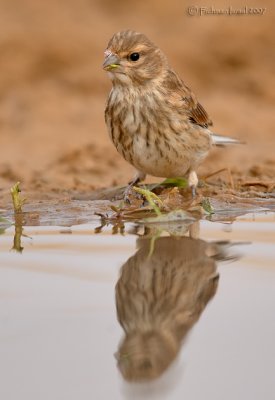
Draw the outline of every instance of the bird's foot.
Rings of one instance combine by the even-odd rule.
[[[145,198],[144,197],[141,193],[137,191],[135,186],[131,185],[128,185],[124,192],[123,197],[123,201],[127,204],[129,205],[132,204],[133,200],[142,200],[142,204],[144,205]]]
[[[131,204],[131,197],[134,193],[133,188],[133,184],[129,184],[125,190],[123,196],[123,201],[127,204]]]
[[[141,181],[145,179],[146,175],[143,173],[139,171],[138,171],[134,178],[129,182],[127,187],[124,192],[123,197],[124,202],[128,204],[131,204],[131,196],[133,196],[138,199],[142,199],[142,195],[133,189],[134,186],[138,185]]]

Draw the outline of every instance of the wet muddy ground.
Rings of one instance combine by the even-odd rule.
[[[273,31],[274,21],[274,3],[270,0],[265,1],[266,13],[261,16],[217,16],[193,17],[188,15],[186,2],[177,0],[129,4],[124,0],[113,2],[109,0],[69,0],[65,2],[25,0],[24,4],[19,0],[2,0],[0,6],[0,23],[1,27],[0,46],[2,56],[0,62],[1,73],[0,78],[0,208],[5,208],[9,188],[17,181],[21,181],[22,188],[29,200],[60,199],[73,191],[89,195],[94,189],[126,184],[133,176],[133,169],[119,155],[109,139],[104,121],[104,108],[111,84],[102,67],[103,53],[111,36],[117,31],[129,28],[144,32],[165,52],[171,65],[194,92],[212,119],[214,132],[238,138],[247,144],[226,149],[213,150],[199,170],[199,178],[223,168],[230,168],[235,184],[241,181],[248,189],[260,183],[262,190],[274,191],[275,162],[274,157],[275,136],[274,91],[274,53],[270,50],[275,47]],[[232,8],[240,8],[239,0],[231,0]],[[197,0],[196,7],[205,6],[204,0]],[[227,1],[220,1],[219,8],[228,7]],[[223,182],[227,182],[228,178],[225,172],[220,177]]]

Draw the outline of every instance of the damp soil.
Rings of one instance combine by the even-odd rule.
[[[29,201],[61,201],[75,194],[88,196],[98,189],[124,185],[132,178],[134,171],[119,155],[109,140],[104,121],[104,108],[111,84],[102,67],[103,53],[112,34],[127,27],[146,33],[166,53],[170,63],[196,95],[214,122],[213,129],[217,133],[236,137],[246,144],[225,149],[213,150],[198,172],[201,179],[221,169],[226,169],[219,176],[220,182],[228,184],[228,168],[235,187],[241,184],[243,190],[252,191],[274,192],[275,163],[273,150],[275,146],[274,81],[274,57],[270,49],[275,47],[273,31],[274,19],[274,4],[270,1],[265,1],[266,13],[262,16],[217,16],[195,17],[188,16],[185,3],[173,0],[168,3],[144,3],[129,4],[122,0],[113,3],[108,0],[100,1],[70,0],[65,3],[52,0],[39,4],[33,0],[19,1],[2,0],[0,6],[1,29],[0,46],[2,53],[0,83],[0,208],[6,208],[9,203],[9,188],[20,180],[22,189]],[[228,7],[228,3],[221,1],[219,7]],[[238,2],[234,0],[231,6],[239,8]],[[199,0],[196,7],[206,6]],[[155,179],[148,177],[147,184]]]

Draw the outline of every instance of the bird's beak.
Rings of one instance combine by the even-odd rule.
[[[105,55],[105,59],[103,65],[103,69],[109,71],[114,69],[118,67],[119,67],[120,64],[118,56],[109,51],[106,51]]]

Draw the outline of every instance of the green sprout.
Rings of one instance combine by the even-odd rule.
[[[161,185],[173,186],[175,187],[184,188],[188,187],[188,183],[187,179],[179,177],[174,177],[176,178],[168,178],[161,182]]]
[[[162,231],[162,229],[158,229],[154,236],[150,239],[150,244],[148,257],[146,258],[151,258],[152,254],[153,255],[155,248],[155,244],[157,240],[161,235]]]
[[[205,198],[204,200],[203,198],[201,205],[205,212],[210,215],[214,214],[214,210],[210,202],[209,198]]]
[[[161,206],[163,206],[163,204],[160,198],[154,193],[149,190],[140,188],[138,187],[133,187],[134,190],[138,193],[145,197],[148,202],[158,216],[161,216],[162,214],[159,207],[156,203],[157,203]]]

